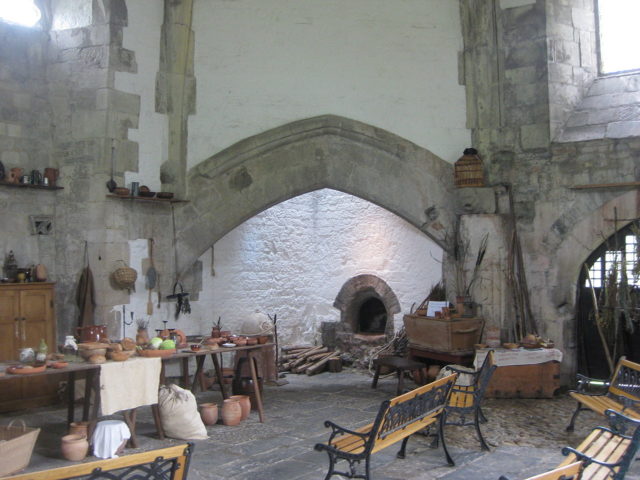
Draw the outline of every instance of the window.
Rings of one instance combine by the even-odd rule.
[[[604,286],[604,282],[609,275],[616,274],[618,283],[622,280],[622,265],[624,262],[627,285],[640,287],[639,267],[638,266],[639,259],[638,254],[639,250],[638,239],[637,235],[625,235],[625,245],[619,249],[611,250],[607,250],[603,255],[596,259],[589,271],[589,275],[594,288],[600,288]],[[588,279],[584,285],[589,286]]]
[[[36,26],[41,17],[41,13],[38,7],[33,2],[33,0],[0,0],[0,20],[4,21],[4,22],[23,26],[32,27]]]
[[[640,15],[640,0],[598,0],[598,18],[599,40],[600,66],[601,73],[608,74],[625,72],[640,69],[640,49],[636,48],[637,42],[637,20]]]

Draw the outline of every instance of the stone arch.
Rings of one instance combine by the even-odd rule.
[[[188,172],[187,185],[189,203],[179,208],[175,214],[177,261],[178,272],[183,272],[197,260],[204,251],[233,228],[271,206],[304,193],[323,188],[330,188],[363,198],[396,214],[418,228],[444,249],[453,230],[453,166],[427,150],[384,130],[353,120],[331,115],[325,115],[291,123],[243,140],[203,161]]]

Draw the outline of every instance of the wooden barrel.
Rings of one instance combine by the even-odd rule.
[[[484,177],[483,164],[476,149],[468,148],[464,150],[463,155],[459,160],[455,162],[454,169],[454,174],[455,186],[459,188],[470,187],[484,187]]]

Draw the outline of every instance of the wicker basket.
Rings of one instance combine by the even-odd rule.
[[[123,260],[122,262],[124,266],[117,268],[113,273],[113,279],[116,285],[122,288],[130,288],[134,285],[137,278],[137,271],[134,269],[128,266],[127,267]]]
[[[461,158],[455,162],[454,169],[454,174],[455,186],[459,188],[468,187],[484,187],[484,177],[483,164],[475,149],[471,148],[466,148]]]
[[[12,426],[16,420],[12,420],[7,426],[0,426],[0,476],[4,476],[12,474],[21,470],[28,466],[40,429],[27,427],[23,420],[18,420],[22,426]]]

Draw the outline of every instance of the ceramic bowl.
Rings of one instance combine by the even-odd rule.
[[[514,349],[518,348],[518,344],[514,343],[503,343],[503,345],[502,346],[507,349]]]
[[[114,193],[117,195],[123,196],[127,196],[130,194],[130,190],[128,188],[124,187],[117,187],[116,189],[115,187]]]

